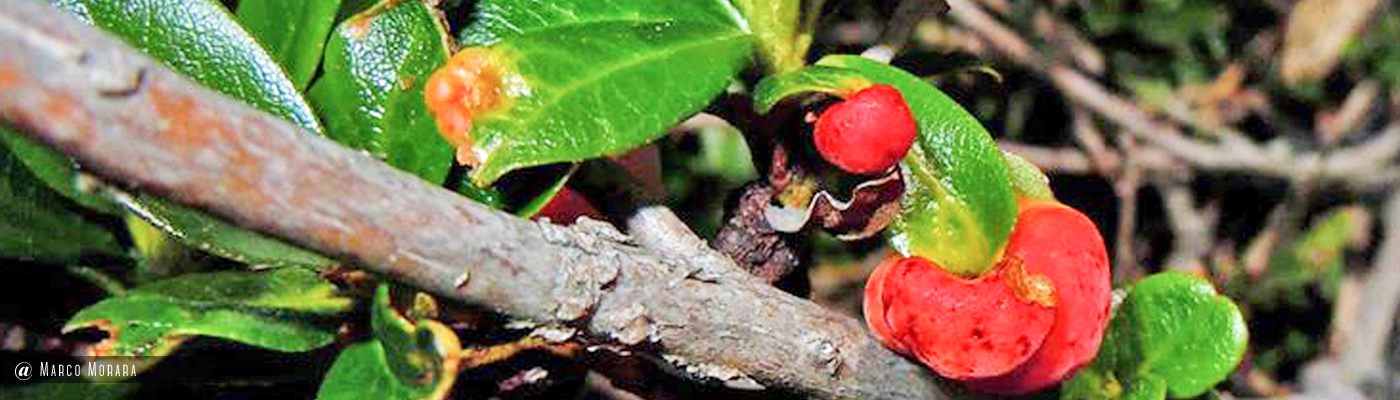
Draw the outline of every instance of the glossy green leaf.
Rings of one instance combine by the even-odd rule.
[[[251,265],[272,266],[325,267],[336,262],[311,252],[249,230],[243,229],[213,217],[154,196],[139,194],[129,198],[121,199],[130,211],[157,228],[188,246],[225,258]]]
[[[5,145],[0,145],[0,257],[23,259],[58,260],[74,260],[86,253],[101,253],[120,256],[123,252],[112,234],[100,226],[85,219],[75,211],[76,207],[57,192],[51,189],[38,177]]]
[[[1226,377],[1241,361],[1248,342],[1248,333],[1243,318],[1235,304],[1225,297],[1218,294],[1210,283],[1190,274],[1167,272],[1151,276],[1136,283],[1113,317],[1098,356],[1092,364],[1078,374],[1062,394],[1088,393],[1075,398],[1163,398],[1155,395],[1159,380],[1165,395],[1175,398],[1189,398],[1201,395]],[[1121,393],[1114,397],[1114,387],[1121,388]]]
[[[125,296],[109,298],[79,311],[63,328],[64,333],[85,328],[97,328],[107,333],[109,337],[94,347],[93,356],[159,356],[168,354],[191,336],[210,336],[280,351],[304,351],[330,344],[336,337],[335,315],[349,311],[352,300],[337,294],[337,288],[313,272],[298,268],[280,268],[261,272],[231,271],[187,275],[160,281],[129,290]]]
[[[336,359],[317,392],[317,400],[349,400],[368,399],[391,400],[412,400],[442,398],[432,396],[433,388],[414,385],[400,380],[389,370],[386,351],[381,341],[373,340],[369,342],[352,345],[343,350]]]
[[[296,88],[303,90],[307,87],[319,64],[327,36],[335,22],[337,14],[341,6],[341,0],[243,0],[238,3],[237,14],[238,20],[247,31],[263,45],[270,54],[282,67]]]
[[[328,135],[342,144],[365,150],[388,163],[437,184],[442,184],[452,164],[454,148],[437,133],[435,123],[424,102],[423,88],[433,71],[446,62],[450,54],[446,28],[436,15],[436,10],[425,1],[392,1],[381,3],[344,21],[337,27],[328,44],[321,77],[313,86],[310,96],[328,126]]]
[[[979,274],[991,267],[1006,243],[1016,219],[1017,207],[1008,170],[1001,151],[986,130],[974,117],[948,96],[912,74],[886,64],[855,56],[833,55],[818,61],[819,66],[845,68],[860,72],[872,81],[893,86],[902,93],[920,127],[918,140],[900,164],[906,185],[906,193],[901,199],[901,208],[890,228],[890,242],[902,255],[926,257],[952,273],[970,276]]]
[[[673,1],[637,0],[557,0],[546,2],[526,0],[481,0],[476,3],[473,22],[462,30],[459,36],[461,44],[472,46],[489,46],[509,37],[562,27],[602,23],[659,23],[678,20],[715,23],[735,26],[746,30],[746,23],[737,10],[726,0],[695,0]]]
[[[339,355],[324,379],[317,394],[317,400],[364,399],[396,400],[441,399],[447,395],[457,375],[458,358],[462,348],[455,334],[442,323],[430,319],[410,320],[391,305],[388,284],[381,284],[377,291],[371,309],[371,326],[375,336],[371,341],[348,347]]]
[[[874,84],[864,73],[852,69],[821,66],[812,66],[793,73],[771,75],[760,81],[754,92],[755,111],[766,113],[775,105],[788,97],[802,93],[815,92],[826,93],[841,96],[861,90]]]
[[[1166,381],[1168,395],[1178,398],[1194,397],[1201,394],[1223,379],[1239,364],[1248,343],[1248,333],[1242,316],[1236,305],[1226,297],[1218,295],[1210,283],[1191,275],[1176,273],[1162,273],[1137,283],[1115,316],[1112,329],[1121,333],[1112,339],[1127,339],[1124,343],[1114,342],[1111,346],[1127,346],[1138,359],[1138,373],[1158,376]]]
[[[470,134],[474,143],[472,152],[482,164],[472,170],[472,182],[482,187],[517,168],[622,154],[665,134],[668,128],[707,105],[746,64],[751,50],[751,36],[729,16],[706,11],[708,7],[677,5],[690,2],[581,2],[567,1],[539,7],[554,19],[534,24],[523,22],[520,32],[499,38],[489,49],[502,64],[502,106],[476,118]],[[579,11],[584,18],[553,18],[563,6],[592,10],[616,6],[617,12],[600,17],[599,13]],[[502,1],[497,4],[511,4],[513,12],[525,13],[522,4]],[[484,13],[480,24],[491,24],[497,18]],[[473,29],[496,32],[500,30],[489,27]],[[648,11],[652,6],[671,12]],[[692,2],[707,4],[711,0]]]
[[[80,188],[77,170],[78,166],[72,159],[44,145],[35,142],[7,128],[0,127],[0,139],[14,157],[18,158],[37,177],[51,189],[87,208],[106,214],[118,214],[122,211],[121,206],[108,197],[86,192]]]
[[[1012,184],[1012,188],[1017,198],[1024,199],[1045,200],[1054,201],[1055,197],[1049,183],[1048,177],[1036,166],[1024,158],[1010,152],[1003,152],[1004,157]]]
[[[120,38],[177,71],[210,88],[246,102],[257,108],[283,117],[312,132],[320,132],[321,128],[310,107],[300,95],[296,87],[273,59],[234,19],[217,0],[53,0],[56,4]]]

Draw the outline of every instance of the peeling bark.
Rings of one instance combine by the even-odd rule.
[[[871,340],[859,322],[784,293],[751,276],[698,239],[665,209],[643,209],[630,225],[631,237],[603,224],[584,222],[568,228],[522,220],[490,209],[278,119],[191,83],[114,39],[37,1],[16,1],[0,11],[0,119],[67,154],[109,182],[166,197],[449,298],[541,324],[587,326],[587,340],[596,343],[647,341],[664,355],[720,380],[789,390],[825,399],[946,399],[936,377]]]

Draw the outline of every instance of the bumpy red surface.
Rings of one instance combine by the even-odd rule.
[[[818,119],[814,131],[814,142],[819,153],[830,163],[848,172],[856,174],[871,174],[881,172],[893,166],[905,155],[917,136],[918,127],[908,107],[899,91],[891,86],[877,85],[859,91],[847,99],[827,108]]]
[[[881,342],[898,352],[915,357],[944,377],[963,380],[996,376],[1007,373],[1028,360],[1040,346],[1053,325],[1055,308],[1020,300],[1007,284],[1008,264],[1003,265],[980,277],[971,280],[951,275],[925,258],[890,258],[876,269],[867,283],[864,306],[867,324]]]
[[[1055,284],[1058,300],[1054,326],[1039,349],[1026,363],[1004,376],[966,382],[973,388],[987,393],[1016,395],[1031,393],[1051,386],[1069,377],[1072,373],[1092,360],[1098,351],[1108,321],[1111,298],[1111,276],[1103,240],[1093,222],[1076,210],[1060,204],[1045,203],[1023,207],[1008,244],[1006,256],[1020,258],[1027,271],[1049,277]]]

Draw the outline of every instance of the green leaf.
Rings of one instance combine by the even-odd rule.
[[[1115,315],[1110,331],[1112,346],[1120,350],[1130,350],[1137,362],[1137,373],[1157,376],[1166,381],[1168,395],[1178,398],[1194,397],[1203,393],[1223,379],[1239,364],[1248,343],[1248,333],[1242,316],[1236,305],[1227,298],[1217,294],[1211,284],[1197,277],[1182,273],[1161,273],[1143,280],[1136,284]]]
[[[115,35],[200,84],[248,103],[259,109],[281,116],[313,132],[320,132],[321,128],[312,111],[295,86],[268,53],[242,28],[219,2],[214,0],[62,0],[55,2],[59,7],[74,13]]]
[[[919,138],[900,164],[906,184],[906,193],[901,199],[901,208],[890,228],[890,242],[902,255],[926,257],[952,273],[968,276],[977,275],[991,267],[1006,243],[1016,219],[1017,205],[1006,163],[1000,150],[984,127],[969,113],[945,94],[912,74],[880,62],[849,55],[834,55],[823,58],[816,65],[856,70],[875,82],[893,86],[901,92],[920,126]]]
[[[232,225],[224,221],[154,196],[139,194],[132,197],[120,199],[132,213],[186,245],[214,255],[251,265],[280,267],[285,266],[316,268],[334,264],[332,260],[261,234]]]
[[[106,214],[119,214],[122,210],[118,204],[106,196],[88,193],[80,189],[77,170],[78,166],[72,159],[44,145],[35,142],[7,128],[0,127],[0,139],[14,157],[18,158],[37,177],[51,189],[87,208]]]
[[[6,145],[0,145],[0,257],[21,259],[74,260],[86,253],[101,253],[120,256],[123,251],[111,233],[99,226],[83,218],[65,198],[45,185]]]
[[[1189,398],[1201,395],[1226,377],[1240,363],[1248,342],[1248,333],[1243,318],[1235,304],[1225,297],[1218,294],[1210,283],[1190,274],[1167,272],[1154,275],[1140,281],[1134,286],[1113,317],[1098,356],[1090,366],[1077,374],[1061,398],[1107,398],[1161,399],[1160,391],[1173,398]],[[1115,384],[1123,390],[1116,396],[1111,389]],[[1091,394],[1076,397],[1071,394]]]
[[[712,3],[708,0],[696,2],[618,2],[614,3],[567,1],[540,8],[551,20],[532,23],[522,19],[519,33],[499,37],[489,50],[502,65],[502,104],[474,120],[470,135],[473,141],[472,153],[481,164],[472,170],[472,182],[481,187],[518,168],[622,154],[665,134],[668,128],[701,109],[727,86],[749,59],[752,36],[735,23],[733,16],[706,11],[709,7],[675,5],[671,3]],[[482,5],[484,10],[478,30],[500,34],[491,21],[516,22],[512,14],[492,15],[490,6]],[[523,4],[502,1],[494,7],[524,14]],[[554,18],[568,7],[580,7],[581,18]],[[658,11],[645,11],[658,4],[671,4]]]
[[[342,0],[302,0],[296,1],[274,0],[243,0],[238,3],[237,19],[248,32],[264,45],[273,58],[283,67],[295,87],[299,90],[305,90],[319,64],[327,36],[335,22]]]
[[[388,284],[380,284],[371,307],[371,325],[375,339],[348,347],[339,355],[324,379],[317,393],[317,400],[360,399],[400,400],[441,399],[447,395],[457,375],[458,357],[462,349],[455,333],[438,321],[423,318],[414,323],[394,308],[390,301]]]
[[[477,187],[464,177],[464,182],[460,182],[455,191],[460,194],[482,204],[494,209],[503,209],[506,205],[505,195],[494,187]]]
[[[851,69],[823,66],[812,66],[793,73],[771,75],[760,81],[755,90],[754,97],[755,110],[761,113],[768,113],[774,105],[791,96],[802,93],[815,92],[826,93],[841,96],[861,90],[874,84],[863,72]]]
[[[109,337],[94,347],[91,356],[160,356],[168,354],[191,336],[212,336],[259,347],[288,352],[311,350],[331,343],[336,337],[335,315],[350,311],[351,299],[337,295],[336,287],[319,277],[317,273],[297,268],[282,268],[263,272],[231,271],[186,275],[153,283],[128,291],[127,295],[104,300],[79,311],[63,328],[64,333],[85,328],[97,328],[107,333]]]
[[[1014,192],[1017,198],[1026,199],[1055,201],[1055,197],[1049,185],[1049,180],[1039,168],[1024,158],[1010,152],[1003,152]]]
[[[1145,376],[1140,376],[1139,379],[1124,392],[1122,400],[1159,400],[1165,398],[1167,394],[1167,388],[1166,381],[1154,376],[1147,375]]]
[[[698,156],[690,162],[690,169],[696,173],[712,175],[730,183],[742,183],[752,181],[759,176],[752,160],[752,154],[742,133],[732,126],[724,125],[715,127],[707,127],[695,133],[700,145]],[[710,187],[704,190],[713,190],[717,188]]]
[[[309,95],[328,125],[328,135],[342,144],[369,151],[374,156],[436,184],[442,184],[452,164],[453,147],[437,134],[435,123],[424,102],[423,88],[433,71],[447,61],[449,46],[446,28],[436,15],[436,10],[423,1],[389,0],[344,21],[338,26],[327,47],[322,76],[313,86]]]
[[[769,70],[775,72],[792,72],[802,68],[811,36],[800,37],[802,0],[733,0],[735,6],[749,23],[758,43],[758,50]],[[802,32],[807,36],[811,32]]]
[[[152,225],[135,213],[127,212],[124,219],[132,245],[131,251],[137,258],[136,263],[127,275],[137,285],[184,274],[202,271],[211,266],[210,257],[205,257],[203,253],[188,245],[175,237]]]
[[[1130,385],[1124,386],[1125,382],[1120,381],[1111,371],[1092,368],[1084,368],[1076,373],[1073,379],[1065,384],[1060,391],[1060,399],[1065,400],[1162,400],[1166,398],[1166,382],[1154,376],[1138,376]]]
[[[461,31],[459,37],[461,44],[475,46],[490,46],[507,38],[561,27],[611,22],[641,24],[650,22],[657,23],[679,20],[719,23],[746,29],[745,21],[727,0],[696,0],[674,1],[634,0],[556,0],[545,3],[527,0],[483,0],[476,2],[473,22]]]

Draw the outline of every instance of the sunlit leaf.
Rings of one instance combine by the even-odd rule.
[[[322,76],[313,86],[309,95],[326,122],[328,136],[347,146],[363,149],[394,166],[413,173],[434,184],[442,184],[451,166],[453,147],[438,135],[435,124],[424,103],[423,89],[431,73],[445,62],[450,54],[446,28],[429,2],[392,0],[377,5],[346,20],[337,27],[327,46]]]
[[[478,21],[468,31],[469,44],[490,44],[489,51],[501,64],[503,104],[475,118],[470,133],[473,155],[481,164],[472,170],[472,181],[483,187],[510,171],[524,167],[622,154],[665,134],[668,128],[699,110],[723,90],[749,59],[752,38],[731,14],[723,13],[723,1],[708,0],[689,2],[595,2],[567,1],[544,4],[503,0],[479,4]]]
[[[1191,398],[1202,394],[1221,381],[1240,363],[1248,342],[1248,334],[1243,317],[1236,305],[1227,298],[1218,294],[1210,283],[1190,274],[1167,272],[1150,276],[1134,285],[1112,319],[1101,349],[1093,364],[1078,373],[1062,394],[1062,399],[1161,399],[1163,395],[1175,398]]]

